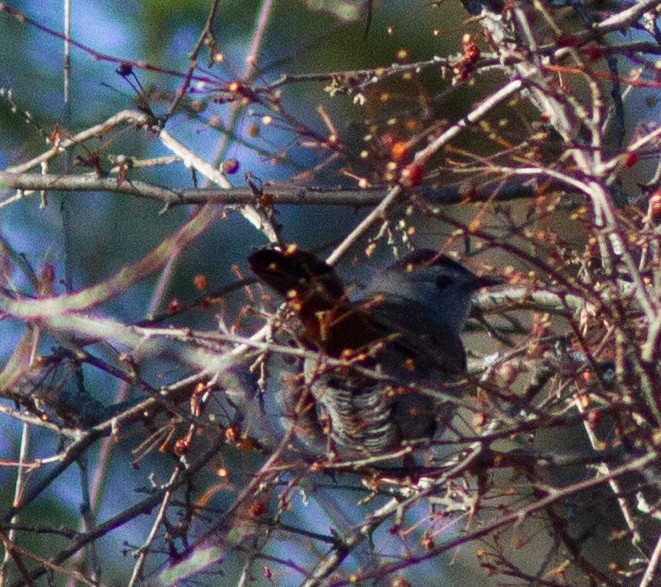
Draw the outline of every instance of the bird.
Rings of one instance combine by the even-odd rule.
[[[350,456],[383,454],[400,449],[407,444],[429,442],[438,430],[448,426],[454,415],[456,400],[461,394],[466,373],[466,357],[461,335],[470,307],[472,294],[480,288],[495,283],[493,278],[479,277],[450,257],[430,249],[415,250],[381,270],[361,289],[346,288],[334,268],[311,253],[292,245],[287,247],[258,249],[248,256],[251,270],[259,280],[282,296],[290,313],[299,320],[295,335],[305,349],[319,354],[303,361],[303,387],[311,394],[318,430],[326,439],[327,452]],[[323,357],[334,359],[333,365],[324,364]]]

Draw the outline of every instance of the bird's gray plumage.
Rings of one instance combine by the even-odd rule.
[[[396,449],[404,442],[430,440],[438,427],[446,427],[455,412],[452,399],[461,393],[461,381],[465,374],[466,358],[460,335],[469,309],[471,293],[485,283],[460,264],[434,251],[424,249],[412,253],[378,273],[365,288],[351,296],[339,295],[343,289],[334,271],[322,262],[294,259],[295,254],[310,255],[305,252],[284,254],[269,250],[263,259],[251,257],[251,266],[259,277],[285,295],[296,294],[303,322],[313,322],[306,325],[307,345],[323,353],[318,359],[307,359],[304,363],[304,388],[314,397],[316,414],[326,437],[338,452],[345,454],[377,454]],[[329,367],[323,360],[324,353],[336,359],[347,359],[347,368]],[[314,299],[314,312],[305,312],[305,302]],[[332,283],[332,291],[318,295],[327,283]],[[325,321],[323,328],[315,328],[314,320]],[[321,270],[322,279],[316,282],[313,274]]]

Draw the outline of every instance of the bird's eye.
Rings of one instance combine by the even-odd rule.
[[[452,282],[452,278],[448,275],[445,275],[441,274],[443,275],[438,275],[436,278],[436,287],[440,289],[444,289],[448,287]]]

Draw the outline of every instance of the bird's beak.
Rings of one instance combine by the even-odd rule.
[[[498,276],[492,275],[486,275],[484,276],[476,276],[476,278],[472,284],[472,289],[476,290],[487,287],[491,287],[505,284],[506,283],[503,279]]]

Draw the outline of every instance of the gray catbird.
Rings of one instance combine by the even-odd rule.
[[[427,249],[417,250],[379,272],[363,290],[348,294],[333,268],[310,253],[291,247],[285,249],[260,249],[249,255],[250,267],[259,279],[281,294],[302,325],[298,335],[305,348],[344,362],[331,367],[320,359],[306,359],[303,367],[305,384],[316,405],[309,406],[330,443],[339,453],[375,455],[396,449],[404,442],[430,440],[438,428],[448,424],[454,413],[452,398],[460,394],[466,367],[465,353],[460,336],[469,309],[472,294],[476,289],[494,283],[493,279],[479,277],[449,257]]]

